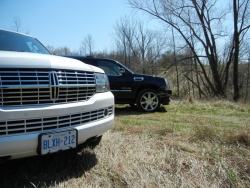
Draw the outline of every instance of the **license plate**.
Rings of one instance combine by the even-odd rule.
[[[57,152],[63,150],[67,150],[73,148],[75,148],[77,145],[77,130],[74,129],[74,130],[59,132],[53,133],[44,133],[39,135],[39,143],[38,152],[40,155],[44,155]]]

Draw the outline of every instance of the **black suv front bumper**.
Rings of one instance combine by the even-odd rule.
[[[161,98],[161,104],[166,105],[168,105],[170,101],[170,95],[172,94],[172,90],[166,89],[161,89],[159,93]]]

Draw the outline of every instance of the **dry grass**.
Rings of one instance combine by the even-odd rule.
[[[58,188],[69,187],[133,187],[137,188],[174,187],[249,187],[250,181],[250,139],[249,135],[250,131],[249,124],[250,105],[244,104],[238,104],[222,101],[209,102],[187,101],[172,101],[171,105],[167,107],[167,112],[159,112],[147,114],[138,112],[123,106],[118,106],[116,109],[115,127],[104,135],[101,144],[94,150],[86,149],[76,155],[72,152],[67,152],[46,157],[36,157],[25,159],[11,161],[0,166],[0,187],[54,187]]]

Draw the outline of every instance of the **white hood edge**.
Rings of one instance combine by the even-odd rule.
[[[73,70],[84,71],[100,73],[104,73],[104,71],[98,67],[92,66],[89,65],[77,60],[69,58],[51,55],[39,54],[36,53],[18,52],[0,51],[0,68],[23,68],[44,69],[54,69]]]

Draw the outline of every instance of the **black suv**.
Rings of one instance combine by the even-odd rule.
[[[140,110],[148,112],[152,112],[158,110],[161,104],[168,105],[170,101],[170,94],[172,94],[167,79],[159,77],[148,75],[136,74],[120,63],[114,60],[103,58],[97,58],[89,56],[68,55],[63,57],[73,58],[94,66],[96,66],[104,70],[107,75],[109,79],[110,85],[111,90],[115,97],[115,104],[129,104],[132,106],[137,106]]]

